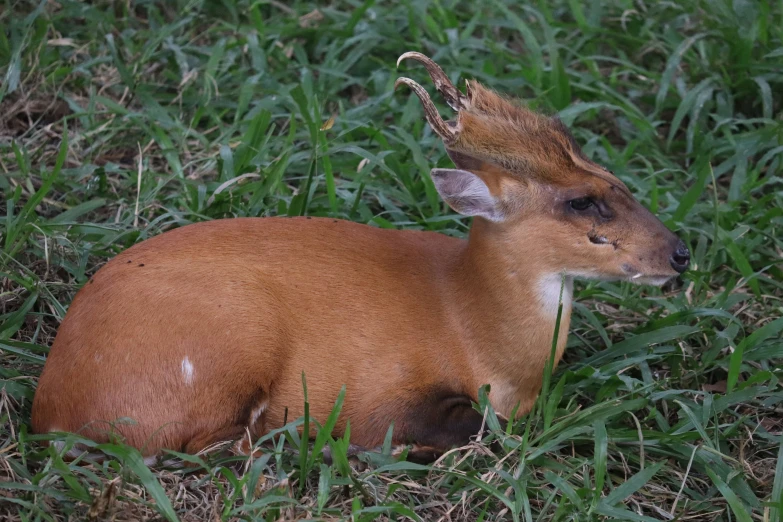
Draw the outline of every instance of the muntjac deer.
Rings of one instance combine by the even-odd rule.
[[[396,82],[409,86],[422,102],[426,120],[443,141],[456,169],[432,169],[431,177],[440,195],[453,210],[474,220],[467,240],[421,231],[387,230],[335,219],[283,218],[226,219],[189,225],[141,242],[112,259],[78,292],[61,326],[41,376],[33,404],[32,425],[34,432],[71,431],[104,442],[112,431],[153,459],[163,448],[195,453],[216,442],[261,435],[303,414],[302,371],[307,379],[311,415],[324,423],[343,384],[347,390],[336,435],[350,418],[352,442],[362,447],[378,447],[393,422],[393,441],[441,451],[466,442],[481,429],[482,417],[472,406],[482,385],[491,384],[490,401],[500,416],[528,413],[538,395],[551,349],[563,279],[561,331],[555,347],[558,361],[564,349],[570,320],[573,277],[620,280],[659,285],[687,269],[690,255],[686,245],[638,202],[619,179],[586,157],[561,121],[538,114],[470,80],[461,93],[434,61],[410,51],[399,58],[420,61],[457,116],[455,121],[443,122],[425,89],[407,77]],[[113,423],[120,418],[132,418],[136,424]]]

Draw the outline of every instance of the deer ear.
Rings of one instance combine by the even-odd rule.
[[[488,187],[481,178],[469,171],[457,169],[433,169],[430,174],[438,192],[447,204],[455,211],[466,216],[479,216],[492,221],[499,222],[505,220],[498,200],[490,192]]]
[[[446,151],[452,161],[458,169],[473,171],[480,170],[484,163],[483,161],[470,155],[447,148]]]

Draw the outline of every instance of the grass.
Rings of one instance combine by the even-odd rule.
[[[783,3],[746,0],[684,0],[677,2],[587,1],[489,2],[336,0],[328,4],[309,1],[46,2],[0,0],[0,217],[0,518],[15,520],[102,519],[271,520],[299,518],[369,520],[622,520],[779,521],[783,515],[783,318]],[[236,216],[323,214],[384,227],[436,230],[462,236],[469,225],[439,203],[428,176],[430,168],[450,164],[439,141],[424,123],[416,97],[392,91],[397,55],[415,49],[434,57],[454,79],[472,77],[563,117],[589,156],[611,168],[635,194],[693,247],[693,269],[665,290],[610,283],[580,283],[567,353],[534,411],[504,433],[487,417],[501,446],[497,454],[479,442],[453,452],[430,468],[397,461],[384,454],[347,458],[348,437],[333,439],[325,426],[314,441],[301,440],[293,424],[267,437],[271,448],[261,459],[172,455],[191,466],[148,469],[134,450],[118,442],[101,446],[106,462],[64,461],[60,452],[29,433],[30,405],[47,350],[76,290],[109,258],[138,241],[189,222]],[[333,459],[327,464],[319,448],[327,447]],[[404,72],[423,81],[422,69]],[[61,434],[67,448],[76,436]]]

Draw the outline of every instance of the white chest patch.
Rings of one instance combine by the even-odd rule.
[[[184,382],[188,385],[192,384],[194,376],[194,369],[193,365],[189,360],[187,356],[181,361],[181,370]]]
[[[573,278],[568,276],[564,278],[559,274],[548,274],[541,278],[538,287],[540,304],[544,315],[549,316],[556,317],[558,308],[561,298],[561,289],[562,291],[562,302],[564,310],[570,309],[572,300],[573,286]]]

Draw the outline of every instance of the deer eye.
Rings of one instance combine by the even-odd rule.
[[[592,199],[588,197],[582,197],[584,198],[579,198],[571,200],[569,202],[570,207],[575,210],[580,211],[584,211],[594,205],[594,203]]]

